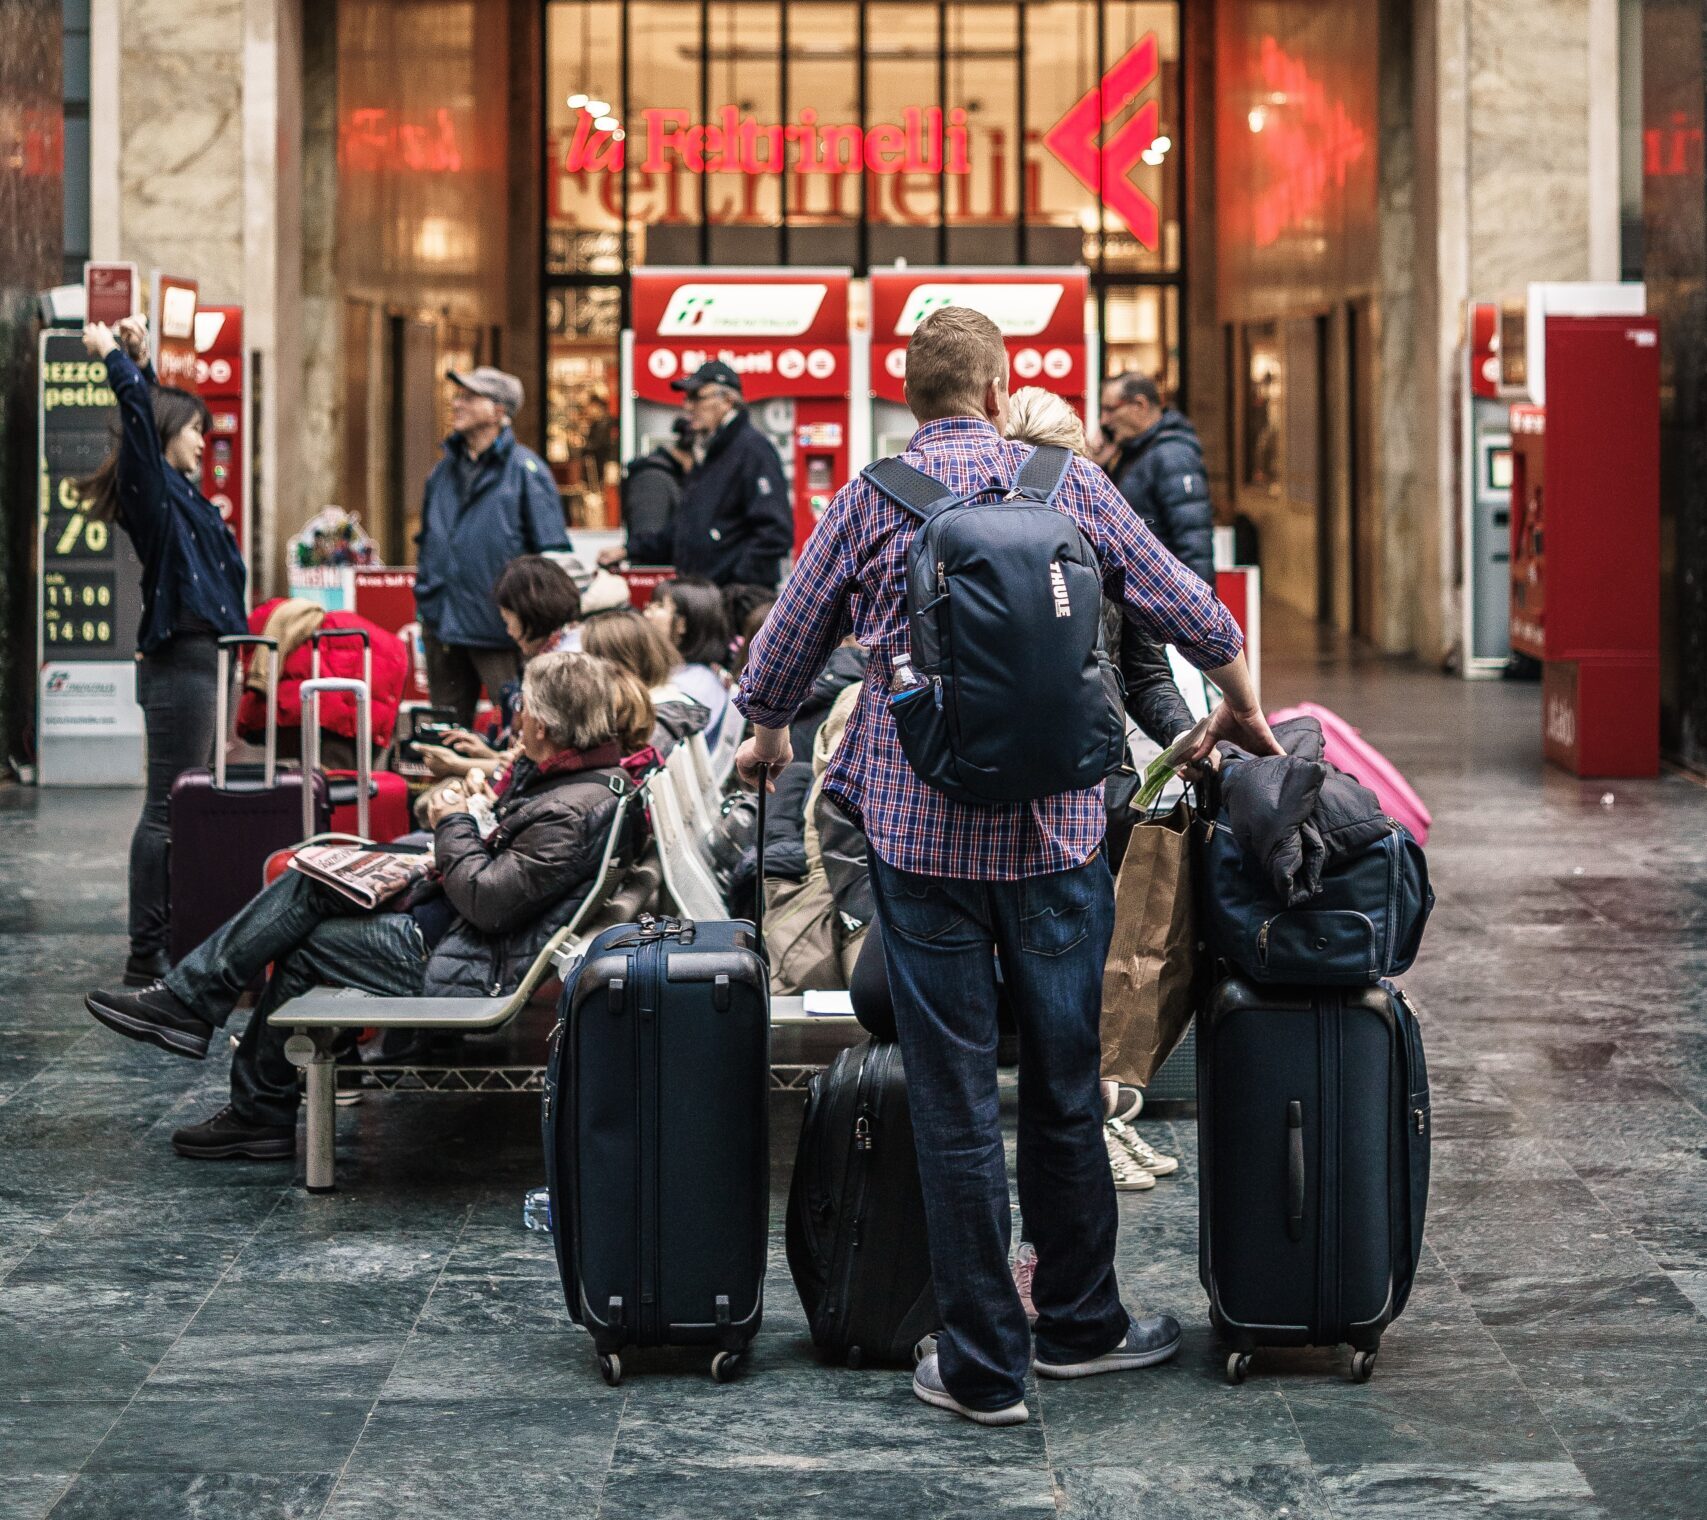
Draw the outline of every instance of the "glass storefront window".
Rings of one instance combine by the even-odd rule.
[[[787,93],[792,118],[809,106],[824,123],[851,123],[860,121],[860,6],[849,3],[823,3],[790,3]],[[798,265],[860,266],[861,174],[845,175],[833,182],[822,176],[793,175],[790,179],[787,210],[790,261]]]
[[[1154,379],[1166,397],[1177,396],[1180,386],[1179,288],[1171,285],[1142,285],[1108,288],[1103,305],[1103,374],[1109,377],[1136,371]]]
[[[778,172],[752,172],[780,160],[785,146],[779,137],[757,129],[782,123],[781,6],[766,0],[726,0],[708,6],[709,51],[706,58],[706,120],[728,131],[731,124],[753,122],[750,151],[742,127],[737,126],[738,168],[705,175],[711,263],[771,265],[780,262],[784,177]]]
[[[948,263],[1010,265],[1018,260],[1018,200],[1020,175],[1018,7],[1010,3],[956,3],[944,7],[947,101],[966,112],[968,149],[966,171],[945,176]]]

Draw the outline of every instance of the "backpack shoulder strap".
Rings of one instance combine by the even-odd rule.
[[[922,522],[927,522],[939,512],[964,499],[930,475],[911,466],[897,455],[874,461],[860,472],[862,477],[884,496]]]
[[[1023,462],[1008,498],[1052,504],[1066,478],[1073,456],[1072,451],[1060,445],[1038,445]]]

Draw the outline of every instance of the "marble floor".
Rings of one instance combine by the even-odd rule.
[[[781,1261],[782,1204],[801,1100],[775,1097],[776,1240],[765,1333],[741,1382],[714,1387],[700,1357],[636,1356],[619,1391],[600,1384],[586,1339],[568,1322],[547,1244],[520,1226],[521,1194],[540,1179],[536,1105],[523,1097],[373,1098],[340,1112],[340,1192],[309,1198],[285,1165],[188,1163],[170,1153],[168,1132],[222,1102],[224,1061],[197,1066],[115,1038],[87,1019],[80,994],[122,964],[123,865],[135,794],[0,791],[0,796],[0,1520],[34,1517],[445,1517],[933,1517],[1363,1517],[1700,1520],[1707,1503],[1707,794],[1685,780],[1585,785],[1539,768],[1537,689],[1460,682],[1294,638],[1283,656],[1273,619],[1265,693],[1273,703],[1312,695],[1360,721],[1417,782],[1438,820],[1429,853],[1440,904],[1409,987],[1421,1005],[1434,1088],[1434,1184],[1421,1280],[1368,1385],[1354,1386],[1325,1352],[1267,1357],[1244,1388],[1225,1386],[1196,1277],[1194,1136],[1190,1121],[1146,1121],[1151,1142],[1186,1158],[1177,1177],[1122,1199],[1121,1271],[1130,1303],[1171,1308],[1188,1326],[1179,1360],[1152,1373],[1035,1388],[1030,1425],[984,1432],[915,1403],[902,1373],[820,1367]]]

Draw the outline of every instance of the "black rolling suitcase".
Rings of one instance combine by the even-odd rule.
[[[592,1333],[603,1378],[614,1387],[623,1374],[619,1352],[629,1347],[704,1346],[716,1348],[711,1373],[720,1382],[732,1376],[761,1325],[769,1205],[769,976],[755,927],[747,922],[659,921],[648,916],[598,935],[565,986],[547,1063],[543,1124],[554,1239],[571,1317]]]
[[[169,801],[170,956],[175,965],[261,890],[265,865],[272,853],[302,841],[306,813],[316,825],[310,832],[324,832],[329,825],[330,807],[324,776],[314,775],[311,802],[305,807],[303,773],[277,771],[277,642],[267,637],[241,635],[220,638],[214,768],[185,771],[174,782]],[[225,757],[228,736],[231,651],[247,645],[271,648],[265,762],[260,766],[227,767]]]
[[[1430,1098],[1420,1035],[1410,1004],[1389,982],[1363,988],[1299,989],[1264,987],[1229,978],[1218,986],[1198,1021],[1198,1108],[1200,1183],[1200,1277],[1209,1297],[1212,1322],[1232,1348],[1226,1365],[1229,1381],[1243,1381],[1257,1346],[1352,1346],[1352,1374],[1359,1382],[1371,1376],[1383,1331],[1405,1307],[1420,1256],[1429,1176]]]
[[[854,1367],[867,1363],[910,1363],[916,1342],[938,1328],[921,1186],[901,1055],[897,1044],[874,1041],[840,1052],[830,1067],[811,1081],[788,1204],[786,1246],[791,1273],[809,1318],[814,1345]]]

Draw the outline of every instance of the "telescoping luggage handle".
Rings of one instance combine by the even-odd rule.
[[[355,638],[361,642],[363,650],[363,678],[371,693],[373,676],[372,671],[372,648],[370,636],[366,630],[358,628],[322,628],[310,634],[311,662],[311,678],[319,679],[321,675],[321,641],[339,638]]]
[[[303,838],[311,838],[315,832],[313,779],[320,766],[319,698],[322,693],[347,692],[354,697],[357,713],[356,751],[357,769],[357,834],[364,839],[369,838],[369,794],[371,783],[372,724],[369,687],[365,681],[352,678],[313,678],[301,684],[302,721],[301,734],[303,777]]]
[[[217,675],[216,716],[217,735],[214,762],[215,788],[224,789],[227,783],[226,753],[230,715],[231,655],[234,649],[251,646],[267,649],[272,655],[268,662],[266,690],[265,753],[263,776],[264,789],[271,790],[275,783],[277,747],[279,662],[277,640],[266,635],[224,635],[217,640],[218,671]]]

